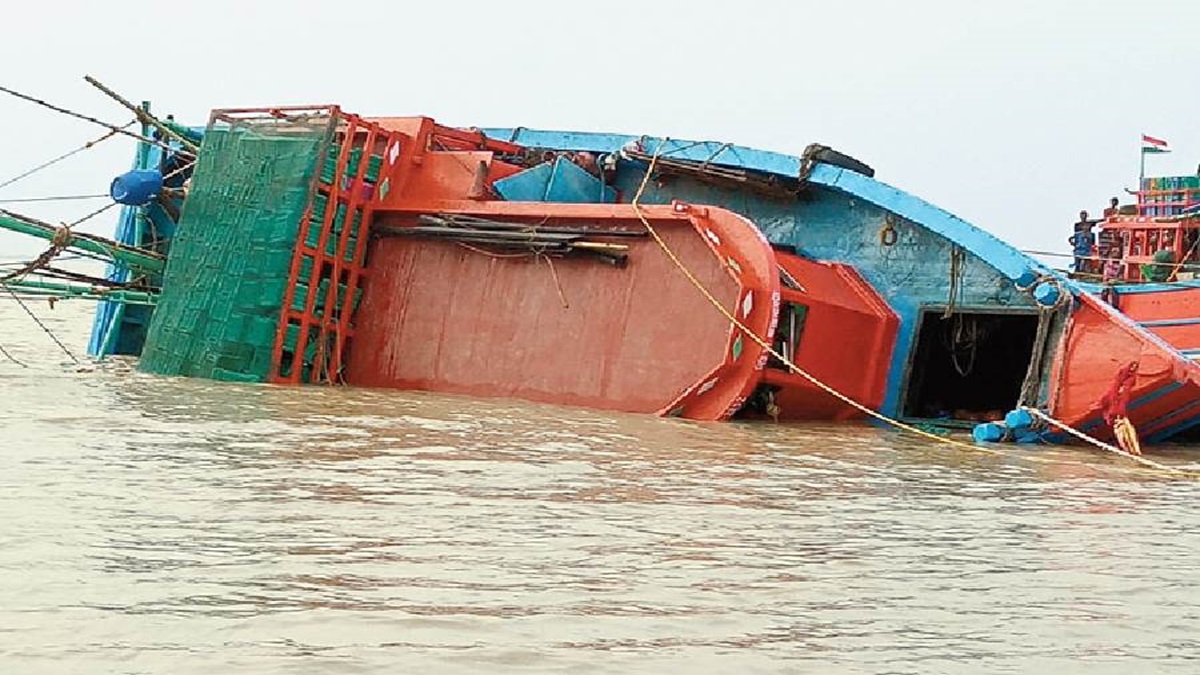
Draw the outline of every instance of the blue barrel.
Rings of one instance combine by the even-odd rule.
[[[1039,432],[1032,429],[1023,429],[1015,432],[1014,437],[1015,442],[1019,444],[1025,444],[1038,443],[1042,440],[1041,435]]]
[[[1050,307],[1054,305],[1059,301],[1060,295],[1060,290],[1057,284],[1046,282],[1042,282],[1035,287],[1033,293],[1033,297],[1038,304],[1044,307]]]
[[[1016,409],[1007,413],[1004,420],[1007,427],[1016,430],[1025,430],[1032,426],[1034,420],[1032,414],[1023,409]]]
[[[145,205],[157,197],[163,186],[163,176],[158,170],[133,170],[114,178],[110,186],[110,195],[113,200],[121,204],[138,206]]]
[[[974,428],[972,434],[975,441],[981,443],[1001,441],[1004,435],[1005,428],[996,422],[987,422],[978,424]]]
[[[1039,275],[1031,269],[1025,269],[1015,281],[1015,284],[1017,288],[1022,290],[1030,288],[1037,282]]]

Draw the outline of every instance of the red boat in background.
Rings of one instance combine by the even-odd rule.
[[[1200,403],[1200,381],[1194,361],[1200,354],[1200,216],[1200,177],[1194,176],[1143,178],[1135,204],[1110,208],[1098,225],[1098,232],[1077,253],[1075,277],[1086,294],[1063,341],[1064,361],[1052,407],[1083,430],[1103,433],[1105,426],[1096,416],[1097,404],[1119,381],[1121,366],[1134,365],[1135,381],[1130,404],[1137,413],[1137,430],[1151,443],[1172,438],[1195,426]]]

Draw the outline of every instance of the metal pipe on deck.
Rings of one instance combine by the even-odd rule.
[[[64,283],[27,279],[4,281],[4,286],[15,293],[22,295],[51,297],[59,299],[79,299],[112,301],[124,304],[155,305],[158,297],[156,293],[122,289],[113,289],[81,284]]]

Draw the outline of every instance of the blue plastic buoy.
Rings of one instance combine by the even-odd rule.
[[[974,427],[972,434],[975,441],[983,443],[992,442],[998,442],[1004,437],[1004,427],[996,422],[988,422],[978,424]]]
[[[1043,282],[1034,287],[1033,296],[1036,302],[1045,307],[1051,307],[1056,304],[1059,299],[1060,291],[1056,283]]]
[[[1005,426],[1011,429],[1018,430],[1028,429],[1033,423],[1033,417],[1028,411],[1021,409],[1016,409],[1007,413],[1004,418]]]
[[[1031,429],[1023,429],[1015,432],[1013,439],[1016,443],[1023,444],[1037,443],[1041,441],[1041,436],[1039,432]]]
[[[1016,287],[1022,290],[1028,290],[1037,281],[1038,277],[1037,273],[1030,269],[1026,269],[1014,281]]]
[[[163,186],[163,176],[158,170],[133,170],[114,178],[110,186],[110,195],[113,200],[121,204],[138,206],[145,205],[158,196]]]

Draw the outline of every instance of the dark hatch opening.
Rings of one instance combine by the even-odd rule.
[[[998,314],[958,312],[944,319],[942,309],[922,312],[903,410],[906,417],[925,419],[981,420],[996,419],[1016,406],[1032,354],[1038,321],[1036,314]]]

